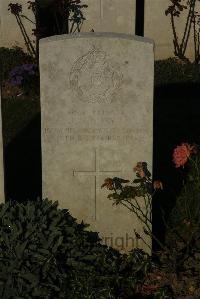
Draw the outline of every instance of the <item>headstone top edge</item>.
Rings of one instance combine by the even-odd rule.
[[[141,42],[152,44],[154,47],[154,40],[149,38],[130,34],[119,33],[107,32],[88,32],[86,33],[77,33],[71,34],[55,35],[53,36],[40,39],[39,43],[41,44],[51,42],[68,39],[85,38],[114,38],[131,40]]]

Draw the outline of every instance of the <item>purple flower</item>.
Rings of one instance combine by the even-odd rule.
[[[11,85],[16,86],[21,85],[23,78],[24,77],[17,76],[16,78],[12,78],[9,82]]]
[[[24,64],[23,66],[22,64],[24,71],[27,71],[29,75],[34,75],[36,71],[37,65],[35,64]]]
[[[35,67],[35,65],[33,64],[23,64],[22,66],[25,71],[29,71],[34,69]]]
[[[16,66],[9,74],[9,81],[11,85],[21,85],[24,80],[25,83],[25,79],[28,77],[26,76],[32,76],[36,74],[37,69],[37,65],[35,64],[23,64],[19,66]]]
[[[16,66],[10,73],[9,76],[15,76],[19,74],[21,75],[23,72],[23,71],[20,66]]]
[[[32,67],[30,64],[23,64],[22,67],[25,71],[28,71],[33,68]]]

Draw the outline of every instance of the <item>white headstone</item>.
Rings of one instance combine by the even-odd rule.
[[[89,7],[82,10],[85,19],[81,28],[81,32],[89,32],[93,29],[96,32],[113,32],[130,34],[134,34],[135,30],[136,8],[136,0],[85,0],[81,1]]]
[[[122,34],[100,33],[55,36],[40,41],[41,106],[42,112],[42,142],[43,196],[53,200],[58,200],[61,208],[67,208],[76,219],[91,224],[90,229],[99,232],[105,243],[125,252],[136,246],[147,249],[141,241],[138,245],[135,239],[134,229],[145,238],[141,224],[135,216],[122,206],[113,206],[111,201],[107,199],[108,191],[100,188],[107,177],[119,177],[132,180],[134,176],[133,167],[140,161],[147,161],[150,171],[152,166],[153,120],[153,87],[154,65],[153,42],[147,39]]]

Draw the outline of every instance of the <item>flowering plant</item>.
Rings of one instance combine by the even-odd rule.
[[[159,260],[166,278],[172,286],[176,299],[180,296],[190,294],[192,298],[199,298],[200,268],[199,269],[200,260],[200,182],[200,155],[199,146],[195,144],[182,143],[174,149],[172,156],[172,160],[177,170],[181,171],[183,178],[183,186],[179,195],[177,196],[176,201],[167,221],[164,219],[166,227],[165,246],[170,250],[166,251],[162,251],[159,253]]]
[[[155,192],[160,189],[162,190],[163,186],[162,182],[158,181],[152,182],[151,175],[147,167],[147,162],[138,162],[136,166],[132,169],[136,174],[136,179],[132,180],[132,185],[123,185],[131,181],[123,179],[118,177],[110,178],[106,178],[101,188],[105,187],[109,190],[115,191],[107,196],[109,199],[114,201],[114,205],[121,204],[136,215],[139,220],[144,224],[143,230],[145,234],[153,238],[161,245],[160,241],[152,233],[152,197]],[[151,247],[135,230],[135,235],[137,239],[141,239],[151,250]]]
[[[24,64],[17,66],[11,70],[9,74],[9,78],[8,83],[13,86],[20,86],[23,88],[24,92],[29,92],[29,90],[38,90],[37,86],[35,86],[39,84],[39,73],[38,66],[35,64]]]
[[[114,192],[107,197],[112,199],[116,205],[121,204],[126,207],[136,215],[144,224],[144,233],[150,236],[159,244],[161,249],[154,252],[153,251],[156,263],[143,284],[141,289],[141,293],[154,295],[155,298],[178,298],[183,295],[187,296],[191,294],[191,298],[199,298],[200,272],[199,263],[200,265],[200,167],[200,155],[199,146],[187,143],[182,143],[173,150],[172,160],[176,169],[180,170],[185,173],[182,190],[168,219],[162,218],[166,227],[166,233],[165,240],[162,244],[151,231],[151,222],[152,211],[151,202],[153,194],[158,190],[163,190],[163,184],[159,181],[152,182],[151,175],[148,170],[146,162],[138,162],[134,169],[137,178],[133,180],[132,185],[127,184],[131,181],[118,178],[106,178],[102,186]],[[139,234],[135,231],[136,238],[141,239],[145,242]],[[145,206],[141,204],[141,200],[143,196]]]
[[[200,155],[199,146],[195,145],[196,144],[191,145],[187,143],[183,143],[174,149],[173,156],[173,160],[175,167],[181,169],[185,170],[185,177],[183,183],[183,188],[180,194],[177,198],[175,206],[172,211],[170,221],[171,227],[176,227],[183,239],[187,242],[193,242],[194,240],[200,232],[200,168]]]
[[[34,40],[33,42],[27,33],[26,29],[22,21],[22,18],[26,18],[27,20],[35,25],[36,25],[36,21],[33,21],[31,20],[27,17],[22,14],[22,5],[18,3],[10,3],[8,6],[8,10],[15,16],[16,20],[21,32],[24,39],[25,44],[28,52],[33,58],[38,59],[38,54],[37,52],[38,40],[36,44],[36,50],[34,46]],[[29,9],[33,9],[32,10],[34,14],[34,6],[31,6],[29,2]]]
[[[178,146],[174,149],[173,156],[173,162],[175,163],[175,167],[178,168],[185,165],[190,158],[191,155],[197,153],[197,149],[196,145],[191,145],[187,143],[182,143],[182,144]]]

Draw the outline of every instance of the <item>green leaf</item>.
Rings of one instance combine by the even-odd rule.
[[[26,280],[33,286],[38,284],[39,276],[36,275],[29,272],[25,272],[27,273],[21,273],[20,276],[22,278],[25,280]]]
[[[111,193],[113,194],[110,194],[106,197],[111,200],[112,199],[114,198],[114,194],[116,193]]]
[[[82,258],[83,262],[85,260],[90,261],[94,261],[98,258],[96,256],[92,255],[88,255]]]
[[[44,248],[38,248],[37,251],[42,254],[46,256],[47,254],[47,256],[51,254],[50,251]]]
[[[140,177],[140,179],[135,179],[134,178],[133,183],[136,183],[137,184],[142,182],[143,181]]]
[[[46,249],[51,247],[53,242],[54,242],[54,240],[58,237],[58,233],[56,230],[55,232],[51,232],[51,235],[50,233],[47,241],[44,245],[45,250]]]
[[[35,211],[35,207],[30,201],[29,203],[28,201],[27,206],[26,213],[27,211],[27,216],[29,219],[33,218]]]
[[[62,244],[63,240],[63,236],[60,236],[58,240],[55,244],[52,249],[52,252],[55,253],[60,245]]]
[[[129,181],[130,180],[121,179],[123,178],[114,177],[113,180],[114,185],[116,190],[122,190],[123,186],[121,185],[124,183],[128,183]]]
[[[121,199],[121,196],[119,194],[115,193],[113,193],[113,199]]]
[[[1,205],[0,214],[0,220],[2,218],[8,209],[9,207],[9,203],[4,203],[6,204]]]
[[[28,241],[27,239],[26,241],[21,244],[17,244],[17,246],[15,248],[15,252],[18,259],[21,259],[24,253],[24,251],[27,245]]]

